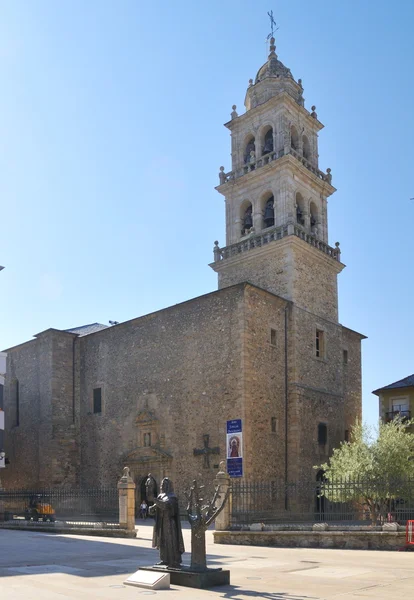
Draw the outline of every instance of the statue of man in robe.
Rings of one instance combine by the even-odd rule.
[[[171,481],[167,476],[162,480],[160,494],[154,499],[154,503],[149,509],[150,514],[155,516],[155,520],[153,534],[152,547],[159,549],[160,553],[160,565],[164,565],[173,568],[180,568],[182,560],[182,554],[185,552],[179,512],[178,500],[173,490],[173,486]]]
[[[155,493],[156,483],[154,478],[151,473],[149,473],[145,483],[146,495],[147,502],[153,502],[155,497]]]

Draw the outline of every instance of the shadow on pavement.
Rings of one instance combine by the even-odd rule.
[[[225,588],[213,588],[219,592],[225,592],[219,597],[231,600],[232,599],[236,599],[240,597],[245,597],[260,598],[266,600],[320,600],[319,598],[312,596],[306,596],[280,592],[258,592],[253,590],[249,590],[236,586],[228,586]]]
[[[0,577],[56,573],[63,573],[70,574],[80,577],[97,577],[127,574],[131,574],[141,566],[154,565],[159,559],[159,550],[141,546],[139,537],[127,544],[114,542],[114,538],[81,539],[63,535],[29,532],[19,532],[11,530],[1,530],[0,535]],[[223,561],[227,557],[214,555],[209,555],[209,559]],[[187,551],[182,559],[185,564],[190,564],[190,555]]]

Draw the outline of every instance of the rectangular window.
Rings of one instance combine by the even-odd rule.
[[[151,433],[145,433],[144,436],[144,446],[146,447],[150,447],[151,445]]]
[[[321,330],[316,329],[315,347],[316,357],[320,358],[324,358],[325,352],[325,343],[324,332]]]
[[[271,420],[271,432],[277,432],[277,421],[276,417],[272,417]]]
[[[346,364],[348,363],[348,350],[344,349],[343,352],[343,363]]]
[[[327,425],[323,423],[319,423],[318,428],[318,444],[321,445],[326,445],[327,441]]]
[[[275,329],[271,329],[270,332],[270,343],[272,346],[276,346],[276,339],[277,341],[276,335],[276,331]]]
[[[393,398],[391,399],[392,405],[392,411],[396,413],[399,412],[405,412],[409,410],[409,406],[408,397],[399,397],[397,398]]]
[[[95,388],[93,391],[93,412],[96,413],[101,413],[102,411],[102,397],[101,388]]]

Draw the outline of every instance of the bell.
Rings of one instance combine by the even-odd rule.
[[[253,225],[252,217],[252,213],[251,212],[247,212],[244,217],[244,229],[250,229]]]
[[[264,218],[264,222],[266,227],[269,227],[274,225],[274,210],[272,205],[268,204],[265,209]]]
[[[270,139],[266,141],[263,151],[263,154],[265,154],[269,153],[273,151],[273,140]]]

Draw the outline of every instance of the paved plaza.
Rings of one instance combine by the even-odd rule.
[[[240,546],[214,545],[211,531],[207,533],[209,566],[224,566],[231,570],[231,585],[210,590],[198,590],[174,586],[169,590],[156,592],[124,586],[122,581],[140,565],[153,564],[159,556],[151,547],[152,523],[138,523],[138,536],[136,540],[65,535],[52,535],[47,533],[0,530],[0,600],[61,600],[65,598],[84,600],[93,598],[127,600],[153,596],[168,600],[221,598],[239,600],[258,598],[269,600],[329,600],[333,599],[356,600],[394,600],[414,597],[414,553],[392,552],[292,549]],[[186,547],[190,550],[190,529],[183,529]],[[185,563],[190,559],[187,553]]]

